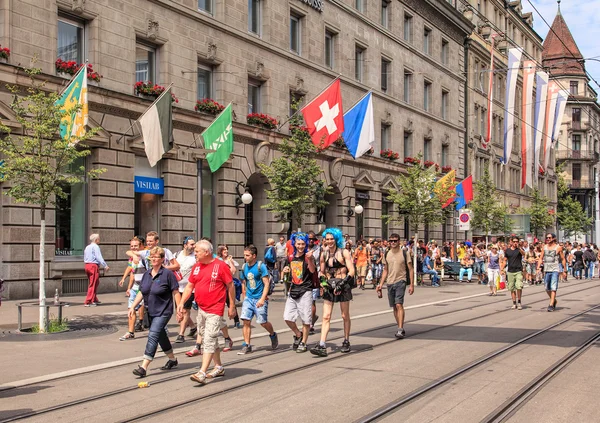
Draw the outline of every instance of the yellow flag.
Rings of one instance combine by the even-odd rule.
[[[440,200],[442,204],[442,208],[445,208],[453,202],[456,195],[456,173],[454,169],[453,169],[437,181],[434,190],[436,194]]]

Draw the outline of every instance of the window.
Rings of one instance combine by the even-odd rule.
[[[447,91],[442,90],[441,107],[441,117],[444,119],[448,119],[448,115],[449,97],[449,92]]]
[[[404,88],[403,99],[406,103],[410,103],[411,102],[412,80],[412,73],[408,71],[404,70]]]
[[[573,108],[572,111],[572,123],[573,129],[581,129],[581,108]]]
[[[333,70],[334,66],[334,52],[335,54],[334,46],[335,34],[329,31],[326,31],[325,36],[325,65]]]
[[[503,100],[503,94],[504,90],[503,85],[503,78],[499,76],[497,82],[496,89],[496,94],[495,96],[498,101],[502,102]]]
[[[76,61],[78,64],[84,62],[85,49],[84,28],[84,24],[83,22],[59,16],[58,23],[58,35],[57,56],[64,61]]]
[[[404,156],[408,157],[412,155],[412,133],[405,131],[404,134],[403,140],[403,144]]]
[[[207,98],[213,98],[214,94],[212,88],[212,76],[213,72],[211,67],[205,66],[199,64],[197,72],[197,99],[199,100]]]
[[[432,159],[432,140],[430,139],[424,139],[423,157],[424,161],[428,161]]]
[[[381,62],[381,89],[384,93],[388,91],[388,86],[389,76],[391,72],[391,62],[388,60],[382,57]]]
[[[428,28],[424,28],[423,39],[423,51],[426,55],[431,53],[430,49],[431,37],[432,30]]]
[[[572,149],[575,154],[575,151],[579,152],[581,149],[581,135],[579,134],[573,134],[572,137]],[[573,157],[576,158],[575,156],[577,155],[573,154]]]
[[[404,17],[404,40],[410,43],[412,43],[412,27],[413,19],[411,15],[405,14]]]
[[[476,60],[474,65],[473,80],[472,82],[474,87],[477,88],[479,85],[479,62],[480,61]]]
[[[203,11],[208,13],[212,13],[213,9],[213,5],[212,4],[213,0],[198,0],[198,10]]]
[[[431,103],[431,83],[427,81],[425,81],[423,87],[423,106],[424,110],[429,111],[430,111]]]
[[[248,0],[248,30],[255,34],[260,35],[261,27],[261,0]]]
[[[386,216],[390,215],[391,211],[393,211],[393,203],[392,203],[388,201],[384,198],[382,201],[382,216]],[[381,233],[382,239],[388,239],[389,228],[389,224],[387,219],[381,219],[382,224],[381,229]]]
[[[364,53],[365,49],[361,47],[357,46],[355,48],[355,78],[358,82],[363,80],[363,71]]]
[[[449,42],[445,40],[442,40],[441,56],[441,60],[443,64],[448,65],[449,63]]]
[[[136,82],[140,82],[151,81],[156,82],[156,49],[145,44],[137,43],[136,46]]]
[[[290,14],[290,50],[298,54],[301,54],[301,17],[297,16],[298,15]]]
[[[441,161],[440,165],[443,167],[444,166],[448,166],[449,164],[449,146],[445,145],[442,146],[441,155]]]
[[[391,130],[390,125],[382,123],[381,126],[381,150],[389,149],[390,147],[390,132]]]
[[[578,95],[578,81],[571,81],[570,84],[570,94],[573,95]]]
[[[581,179],[582,172],[581,163],[573,163],[572,166],[572,177],[573,181],[580,181]]]
[[[381,20],[380,22],[383,27],[388,28],[389,28],[389,10],[390,0],[382,0],[381,3]]]
[[[81,256],[86,245],[86,197],[87,185],[83,183],[73,185],[63,184],[62,188],[67,198],[57,198],[56,202],[55,217],[55,231],[56,235],[55,244],[55,256]],[[86,164],[83,157],[76,160],[70,167],[69,173],[79,173],[79,169]]]
[[[474,126],[473,131],[474,129],[474,134],[477,135],[481,134],[481,132],[479,128],[479,107],[476,103],[474,106]]]
[[[214,181],[213,174],[208,166],[202,164],[201,173],[201,206],[200,204],[201,212],[201,236],[215,239],[214,227],[215,205],[215,200]]]
[[[248,114],[253,113],[261,113],[261,85],[258,81],[250,80],[248,82]]]
[[[486,110],[483,108],[481,108],[480,125],[480,134],[482,134],[484,133],[486,128],[485,124],[486,114]]]
[[[500,145],[502,145],[504,141],[504,135],[503,118],[499,117],[498,118],[498,139],[497,143]]]
[[[291,116],[302,108],[303,106],[304,95],[300,94],[297,92],[290,92],[290,99],[289,116]],[[296,109],[293,108],[294,103],[296,105]]]

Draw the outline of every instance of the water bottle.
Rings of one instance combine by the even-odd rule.
[[[55,290],[54,301],[54,305],[59,305],[60,303],[59,294],[58,289]]]

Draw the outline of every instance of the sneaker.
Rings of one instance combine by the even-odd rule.
[[[135,332],[142,332],[144,330],[142,324],[141,320],[140,322],[137,323],[134,329]]]
[[[161,370],[170,370],[177,367],[178,366],[178,362],[177,359],[173,360],[169,359],[165,365],[161,367]]]
[[[309,329],[309,334],[312,335],[315,333],[315,330],[313,325],[311,325]]]
[[[521,303],[518,303],[517,308],[518,310],[522,310],[522,306]]]
[[[84,307],[90,307],[90,303],[86,303],[85,302]]]
[[[277,349],[278,345],[278,338],[277,333],[274,332],[273,335],[270,335],[272,350],[273,350]]]
[[[513,309],[517,309],[517,305],[513,303],[512,307],[510,308]]]
[[[194,327],[190,329],[188,335],[186,336],[191,337],[196,337],[197,335],[197,327]]]
[[[206,377],[208,379],[213,379],[218,377],[222,377],[225,375],[225,371],[223,366],[215,366],[212,371],[207,374]]]
[[[343,353],[348,353],[352,350],[351,349],[350,345],[349,340],[347,340],[347,339],[343,341],[342,346],[340,351]]]
[[[94,307],[98,306],[97,305],[97,303],[93,302],[89,304],[89,306]]]
[[[252,352],[252,346],[250,345],[244,344],[241,349],[237,354],[240,355],[245,355]]]
[[[398,329],[395,335],[396,339],[403,339],[405,336],[405,330],[403,329]]]
[[[102,302],[98,300],[94,303],[97,305],[102,304]]]
[[[300,342],[297,347],[296,349],[296,353],[303,353],[307,351],[307,345],[305,343],[301,342]]]
[[[234,328],[239,329],[241,329],[241,325],[240,322],[236,322],[234,325]]]
[[[230,338],[225,338],[225,347],[223,348],[223,352],[227,352],[231,350],[233,346],[233,340]]]
[[[301,342],[301,337],[299,336],[293,336],[293,341],[292,348],[295,352],[297,350],[299,345]]]
[[[119,340],[121,341],[125,341],[130,339],[134,339],[135,337],[134,333],[130,332],[126,332],[126,334],[120,337]]]
[[[549,312],[553,312],[555,309],[555,307],[553,306],[548,306],[547,311]]]
[[[199,371],[191,376],[190,377],[191,380],[196,382],[202,385],[205,385],[207,376],[204,372]]]
[[[146,376],[146,371],[143,367],[139,366],[138,367],[138,368],[133,370],[133,374],[142,378]]]
[[[327,357],[327,350],[325,346],[320,346],[322,345],[318,344],[316,346],[310,349],[311,354],[316,355],[322,357]]]
[[[203,348],[201,347],[200,349],[196,347],[193,348],[193,349],[187,352],[186,353],[187,356],[190,357],[198,356],[203,354]]]
[[[180,335],[182,334],[178,335],[175,341],[175,343],[181,343],[185,342],[185,338],[184,335]]]

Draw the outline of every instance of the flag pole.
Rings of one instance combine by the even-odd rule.
[[[162,92],[146,110],[135,120],[133,124],[130,125],[125,131],[116,141],[117,144],[125,137],[128,131],[132,129],[141,118],[155,105],[162,96],[166,94],[168,90],[172,87],[173,83],[170,83],[168,87]]]

